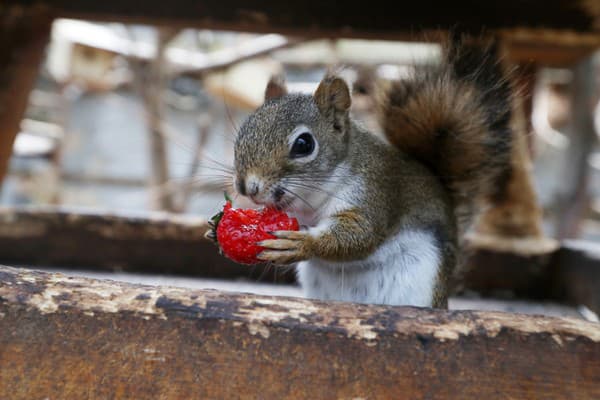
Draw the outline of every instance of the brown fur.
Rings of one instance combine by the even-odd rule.
[[[532,167],[525,135],[526,129],[526,122],[522,107],[517,103],[515,107],[515,117],[512,122],[515,133],[514,147],[512,145],[510,174],[502,181],[497,183],[498,188],[501,188],[491,200],[491,207],[487,208],[476,220],[474,230],[468,237],[469,247],[517,253],[526,255],[548,253],[556,248],[556,242],[544,236],[542,229],[542,211],[535,193],[530,172]]]
[[[450,278],[459,260],[457,222],[463,234],[481,204],[501,194],[494,186],[512,174],[510,160],[513,131],[511,127],[511,87],[496,59],[494,47],[480,48],[466,45],[448,49],[445,62],[417,73],[410,79],[394,83],[384,91],[379,103],[381,123],[392,146],[375,137],[349,118],[351,99],[347,85],[338,77],[328,76],[322,81],[314,96],[289,94],[275,81],[267,90],[267,101],[243,123],[235,142],[235,169],[238,182],[251,174],[261,177],[261,202],[283,208],[294,207],[297,212],[314,207],[308,201],[324,194],[335,196],[335,192],[320,191],[320,184],[333,183],[336,191],[349,184],[358,194],[347,193],[343,201],[352,206],[332,215],[325,229],[313,234],[310,230],[297,232],[278,231],[273,234],[278,238],[260,242],[265,249],[258,257],[263,260],[283,264],[316,258],[330,261],[365,260],[395,233],[410,230],[431,233],[442,255],[430,305],[446,307]],[[289,134],[299,126],[307,126],[320,146],[313,159],[300,162],[289,155]],[[276,197],[277,188],[303,190],[304,199],[298,196]]]
[[[271,100],[282,97],[288,93],[283,76],[275,75],[269,81],[265,90],[265,101]]]
[[[336,76],[326,76],[319,85],[314,95],[314,100],[322,115],[327,117],[328,116],[334,120],[334,127],[336,131],[342,131],[348,128],[349,123],[348,110],[351,105],[351,99],[348,87],[342,79]]]
[[[510,150],[513,140],[513,131],[510,126],[511,112],[511,89],[510,84],[495,56],[495,48],[491,46],[480,48],[465,45],[446,50],[446,62],[416,74],[412,79],[392,83],[379,98],[378,105],[380,123],[389,141],[405,153],[410,154],[432,170],[450,193],[458,219],[460,231],[464,233],[472,222],[474,213],[492,197],[498,194],[498,184],[511,175]]]

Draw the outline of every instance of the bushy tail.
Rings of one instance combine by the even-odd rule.
[[[390,142],[428,166],[437,174],[452,196],[458,217],[460,230],[464,232],[472,221],[474,213],[488,201],[500,196],[511,174],[510,155],[513,133],[511,128],[512,106],[512,87],[497,56],[497,44],[482,45],[455,43],[445,50],[442,63],[419,70],[411,78],[392,83],[384,92],[378,102],[380,123]]]

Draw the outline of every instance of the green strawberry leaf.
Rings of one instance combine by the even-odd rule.
[[[216,243],[221,252],[220,244],[218,243],[217,236],[216,232],[219,224],[224,214],[224,211],[220,211],[211,217],[208,222],[210,229],[205,236],[206,237]],[[231,204],[231,199],[227,193],[228,192],[224,192],[225,200]]]
[[[214,230],[216,230],[220,221],[222,218],[224,213],[222,212],[224,211],[221,211],[219,212],[210,218],[210,223]]]
[[[221,211],[211,217],[209,221],[209,225],[213,228],[215,233],[219,223],[223,216],[223,211]],[[227,192],[224,192],[224,196],[226,201],[232,204],[232,201],[230,197]]]

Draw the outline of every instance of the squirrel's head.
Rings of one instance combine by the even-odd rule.
[[[333,173],[346,156],[348,144],[349,110],[351,103],[350,93],[347,85],[340,77],[328,76],[323,79],[314,95],[289,94],[281,77],[272,78],[267,85],[264,104],[260,107],[242,124],[235,142],[235,187],[240,194],[250,197],[255,203],[269,205],[284,209],[293,209],[305,206],[316,207],[315,193],[323,193],[321,189],[337,177]]]

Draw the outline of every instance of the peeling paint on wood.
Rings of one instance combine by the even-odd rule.
[[[492,312],[454,311],[364,305],[245,295],[226,295],[218,292],[134,285],[0,267],[0,398],[159,398],[164,399],[260,397],[266,399],[299,398],[498,398],[597,399],[600,395],[600,325],[575,319],[539,317]]]

